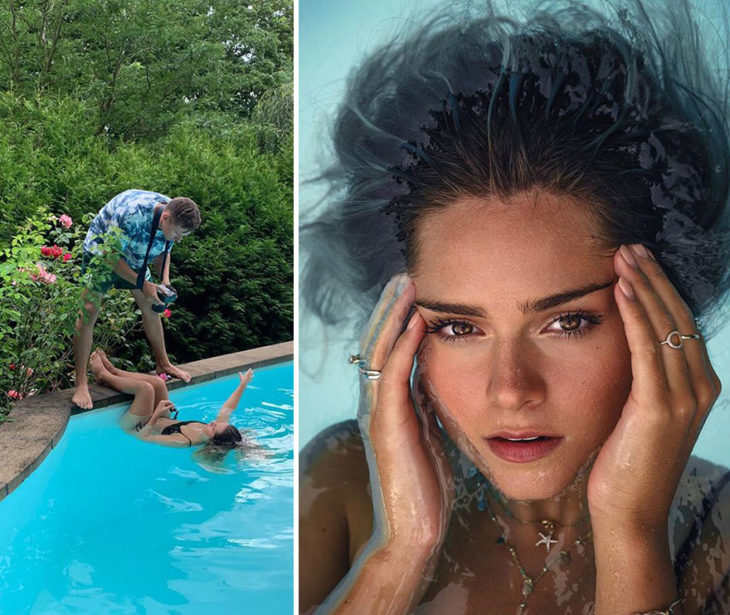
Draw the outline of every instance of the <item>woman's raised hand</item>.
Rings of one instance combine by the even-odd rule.
[[[453,490],[451,473],[434,416],[425,399],[421,398],[418,415],[415,410],[410,383],[414,357],[425,333],[425,322],[416,310],[403,329],[404,322],[414,301],[414,284],[405,273],[394,277],[385,288],[361,340],[360,356],[366,364],[363,368],[382,372],[378,380],[362,377],[358,418],[368,460],[375,519],[374,532],[371,543],[392,548],[402,548],[416,558],[421,555],[433,563],[443,541],[451,509]]]
[[[589,507],[594,520],[610,519],[613,527],[642,528],[662,532],[665,537],[669,509],[681,475],[710,408],[720,393],[720,382],[709,361],[704,341],[700,336],[693,315],[650,252],[640,245],[621,247],[614,257],[614,266],[619,279],[615,289],[615,296],[624,325],[631,357],[632,387],[618,423],[600,451],[589,477],[588,488]],[[665,339],[673,345],[662,343]]]
[[[238,372],[239,377],[240,381],[240,384],[245,385],[247,385],[251,380],[253,376],[253,371],[252,369],[248,369],[245,373],[241,372]]]

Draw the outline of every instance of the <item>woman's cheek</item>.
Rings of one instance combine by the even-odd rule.
[[[480,382],[484,378],[483,367],[479,365],[476,354],[472,351],[451,347],[456,345],[434,339],[432,334],[423,345],[418,357],[419,370],[428,386],[429,395],[440,415],[447,415],[441,423],[451,422],[450,433],[456,429],[462,433],[468,430],[469,417],[487,409],[473,407],[484,403],[484,396],[480,394]]]

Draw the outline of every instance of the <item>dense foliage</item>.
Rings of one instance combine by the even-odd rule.
[[[160,3],[149,0],[40,0],[20,4],[7,0],[0,8],[0,263],[5,275],[0,320],[0,391],[16,390],[18,372],[8,365],[30,367],[29,347],[62,367],[34,387],[68,386],[72,371],[69,357],[71,334],[81,288],[78,271],[80,243],[89,220],[112,196],[128,188],[142,188],[194,199],[200,206],[204,224],[172,250],[171,278],[180,296],[166,322],[168,352],[179,363],[292,338],[292,204],[293,158],[292,129],[292,0],[257,0],[249,4],[226,0]],[[149,350],[134,315],[134,302],[127,292],[111,294],[97,326],[97,337],[114,346],[116,356],[139,369],[152,368]],[[53,348],[41,340],[21,339],[7,287],[13,283],[13,302],[24,293],[49,309],[35,313],[43,322],[54,323]],[[54,285],[30,279],[26,269],[37,264],[58,269]],[[62,262],[39,252],[41,246],[62,241],[71,257]],[[115,343],[107,331],[109,318],[125,324]],[[75,224],[69,231],[52,220],[69,215]]]

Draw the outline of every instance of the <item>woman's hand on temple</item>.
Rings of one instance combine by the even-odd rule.
[[[613,527],[646,528],[665,533],[670,506],[680,478],[695,442],[710,409],[720,392],[720,382],[709,361],[704,340],[690,337],[699,333],[693,315],[652,255],[642,246],[623,246],[614,256],[614,266],[619,280],[614,290],[631,354],[632,386],[618,423],[596,458],[588,483],[589,506],[594,520],[610,519]],[[673,330],[685,337],[672,336],[671,343],[683,342],[680,349],[662,343]]]
[[[417,311],[402,328],[414,299],[414,284],[406,274],[392,278],[385,288],[369,322],[360,347],[360,368],[371,372],[375,379],[362,378],[358,420],[368,464],[373,508],[373,533],[358,554],[347,574],[319,608],[316,613],[391,615],[411,612],[424,593],[431,573],[436,565],[448,524],[453,496],[452,477],[433,414],[423,404],[416,413],[410,384],[415,354],[425,334],[425,323]]]
[[[425,334],[425,322],[416,310],[404,328],[404,322],[413,303],[415,292],[413,282],[405,273],[393,278],[385,288],[362,339],[360,356],[367,362],[366,369],[380,370],[382,375],[376,380],[362,378],[358,418],[368,458],[376,529],[382,535],[374,535],[370,540],[381,546],[402,547],[408,552],[433,555],[439,551],[446,531],[452,503],[452,478],[434,416],[422,394],[419,413],[415,411],[410,383],[414,357]]]

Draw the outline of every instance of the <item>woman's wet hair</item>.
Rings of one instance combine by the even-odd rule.
[[[686,1],[673,2],[650,18],[641,0],[605,16],[584,6],[544,6],[521,23],[499,15],[490,7],[479,15],[444,15],[398,37],[371,54],[349,78],[333,131],[335,161],[319,178],[328,184],[327,207],[301,229],[301,244],[307,250],[301,295],[310,309],[329,324],[368,314],[389,277],[414,266],[418,259],[417,226],[424,215],[464,197],[497,197],[507,202],[512,194],[541,191],[578,198],[599,221],[607,247],[640,242],[652,250],[696,316],[709,317],[728,290],[730,253],[728,199],[730,167],[726,81],[721,83],[704,57],[700,33]]]
[[[233,448],[239,445],[242,441],[242,436],[238,429],[234,426],[229,424],[222,432],[214,434],[209,441],[211,445],[221,447]]]

